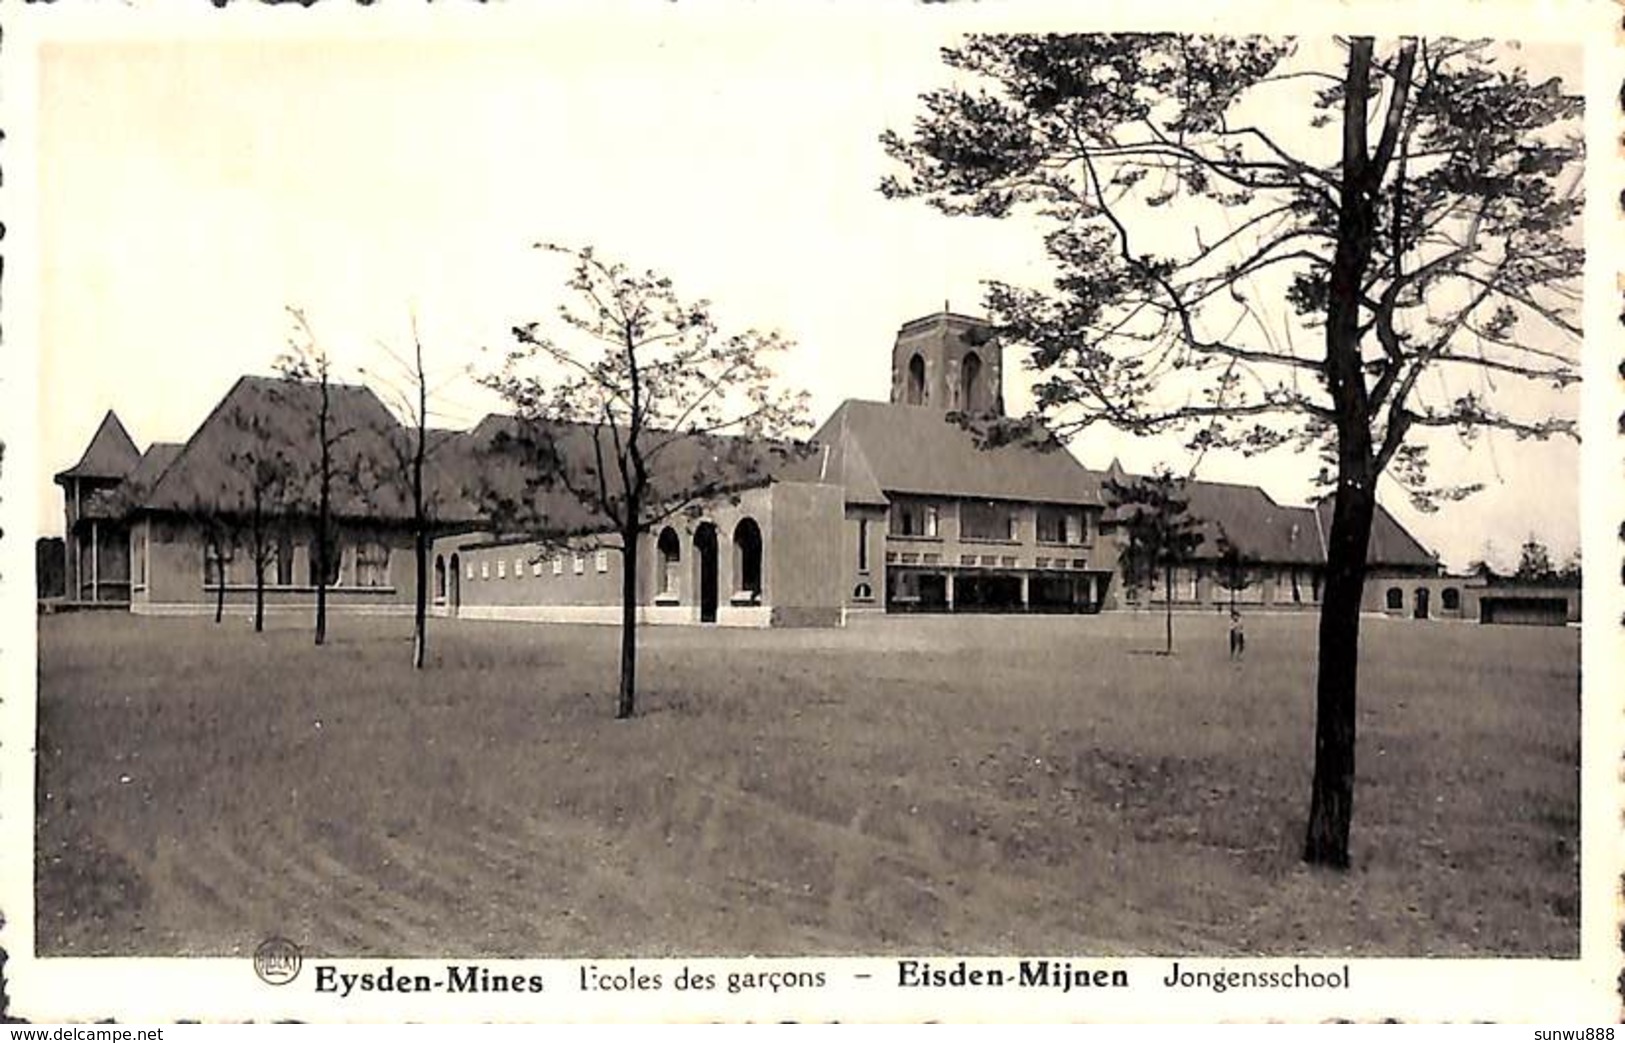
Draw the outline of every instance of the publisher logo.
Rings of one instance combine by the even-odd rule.
[[[253,961],[256,974],[266,983],[274,986],[287,984],[297,977],[302,965],[302,953],[299,947],[287,939],[273,936],[261,943],[255,951]]]

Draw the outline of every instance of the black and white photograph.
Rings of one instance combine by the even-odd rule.
[[[460,11],[304,8],[151,13],[30,10],[3,42],[3,568],[0,927],[12,1014],[35,1021],[668,1020],[1481,1020],[1603,1025],[1619,1014],[1620,523],[1619,54],[1607,5],[1336,6],[1340,18],[1258,4],[1093,16],[1042,4],[668,5]]]

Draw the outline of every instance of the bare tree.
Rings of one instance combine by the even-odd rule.
[[[316,485],[314,545],[311,564],[316,592],[314,643],[319,646],[325,644],[327,627],[327,592],[338,566],[332,512],[333,481],[335,476],[335,452],[342,441],[354,433],[353,427],[342,425],[334,419],[332,397],[332,363],[330,354],[317,340],[303,311],[289,306],[288,312],[294,327],[287,352],[276,360],[276,369],[287,380],[314,386],[317,390],[313,415],[310,419],[310,437],[317,450],[313,478]]]
[[[601,259],[593,249],[538,244],[539,248],[569,258],[568,300],[557,308],[559,327],[569,339],[557,341],[537,322],[513,328],[517,344],[501,369],[484,381],[513,405],[521,426],[507,447],[529,460],[531,489],[561,487],[589,513],[585,528],[606,528],[616,536],[622,561],[620,676],[615,716],[624,719],[634,714],[636,685],[636,618],[639,539],[653,526],[697,504],[763,477],[772,458],[794,450],[776,441],[807,425],[806,395],[775,391],[769,360],[789,347],[781,335],[754,331],[723,336],[712,319],[708,302],[680,300],[667,277]]]
[[[432,439],[429,424],[432,415],[430,402],[435,392],[425,362],[424,350],[415,315],[412,321],[412,353],[405,359],[382,341],[377,343],[405,376],[405,386],[375,371],[367,374],[375,388],[405,425],[405,430],[385,431],[383,440],[390,450],[389,473],[361,482],[363,489],[393,488],[401,490],[410,504],[416,586],[414,613],[413,668],[422,669],[426,660],[428,635],[427,618],[429,576],[428,552],[441,505],[441,490],[428,487],[425,469],[435,453],[450,444],[449,438]],[[456,376],[461,377],[467,371],[459,370]]]
[[[283,555],[287,518],[296,501],[299,469],[287,440],[287,432],[264,412],[234,408],[225,418],[233,433],[225,458],[228,474],[224,479],[239,490],[237,502],[221,501],[209,531],[217,533],[216,551],[239,542],[249,555],[254,587],[254,630],[263,632],[265,613],[265,572],[273,566],[285,571],[292,567]],[[223,593],[227,577],[222,554],[218,570],[217,617],[223,606]],[[223,534],[229,531],[236,536],[229,543]]]
[[[1360,606],[1379,477],[1392,476],[1425,508],[1474,490],[1430,481],[1424,431],[1506,431],[1519,438],[1576,437],[1573,395],[1509,396],[1504,387],[1564,389],[1579,379],[1581,101],[1555,79],[1535,83],[1502,45],[1446,40],[1347,38],[1331,53],[1288,40],[1160,35],[987,35],[943,52],[957,82],[925,94],[911,136],[887,132],[882,143],[904,169],[880,186],[891,197],[922,197],[946,213],[1001,217],[1022,211],[1049,223],[1044,242],[1058,276],[1049,291],[992,282],[987,302],[1001,336],[1030,348],[1039,411],[1064,437],[1100,421],[1134,433],[1187,432],[1192,448],[1320,450],[1334,495],[1319,635],[1315,772],[1303,855],[1310,863],[1347,867],[1353,804]],[[1317,331],[1318,351],[1299,341],[1303,331]]]

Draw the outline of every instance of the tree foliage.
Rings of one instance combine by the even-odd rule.
[[[1103,422],[1137,434],[1184,432],[1192,449],[1319,451],[1322,482],[1335,485],[1319,633],[1314,780],[1304,857],[1312,863],[1347,867],[1353,798],[1360,603],[1379,477],[1394,477],[1424,510],[1474,490],[1433,480],[1423,431],[1455,431],[1464,441],[1494,429],[1522,438],[1576,437],[1574,394],[1557,394],[1579,380],[1581,102],[1556,79],[1532,81],[1507,46],[1480,41],[1348,38],[1332,49],[1291,40],[1163,35],[985,35],[942,52],[955,82],[924,94],[912,133],[881,138],[901,169],[880,186],[892,198],[922,198],[946,214],[1037,216],[1055,278],[1048,289],[992,281],[986,302],[1001,336],[1028,349],[1039,415],[1063,436]]]
[[[1184,482],[1165,469],[1153,475],[1123,482],[1111,478],[1105,484],[1108,504],[1125,538],[1118,565],[1126,584],[1136,589],[1152,586],[1157,575],[1162,577],[1165,608],[1165,655],[1173,652],[1172,608],[1175,598],[1175,570],[1191,561],[1204,539],[1201,520],[1189,514],[1189,502],[1183,493]]]
[[[566,295],[552,323],[532,322],[513,328],[516,345],[484,382],[511,403],[519,425],[497,448],[523,461],[527,477],[524,493],[498,504],[507,524],[558,537],[560,526],[544,512],[536,512],[537,494],[562,490],[585,511],[571,529],[612,534],[622,558],[622,652],[617,717],[631,717],[635,707],[637,564],[640,538],[661,522],[764,479],[775,463],[800,450],[787,439],[808,426],[807,395],[776,389],[772,363],[791,346],[780,334],[755,331],[724,335],[713,318],[710,302],[680,298],[668,277],[604,259],[592,248],[538,244],[538,248],[567,259]]]
[[[1406,440],[1418,428],[1504,429],[1524,438],[1575,433],[1572,417],[1521,416],[1495,394],[1504,380],[1564,387],[1578,381],[1578,278],[1584,253],[1576,238],[1581,103],[1554,80],[1533,84],[1496,44],[1450,40],[1404,41],[1346,71],[1312,65],[1295,41],[1154,35],[979,36],[943,53],[959,82],[927,93],[911,137],[888,131],[882,142],[904,169],[881,185],[893,197],[920,197],[947,214],[1038,213],[1051,227],[1044,244],[1057,276],[1049,290],[992,281],[988,303],[1002,337],[1029,348],[1040,412],[1063,435],[1102,421],[1139,434],[1183,430],[1194,447],[1327,449],[1337,431],[1326,361],[1306,332],[1326,326],[1345,187],[1370,202],[1369,222],[1357,235],[1369,255],[1349,303],[1357,310],[1358,365],[1372,447],[1364,462],[1368,479],[1387,470],[1426,507],[1472,490],[1430,482],[1426,445]],[[1340,114],[1351,86],[1378,106],[1357,129],[1377,136],[1352,185],[1342,163]]]

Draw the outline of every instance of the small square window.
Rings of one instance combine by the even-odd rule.
[[[608,570],[608,551],[601,549],[596,552],[595,568],[598,573],[606,573]]]

